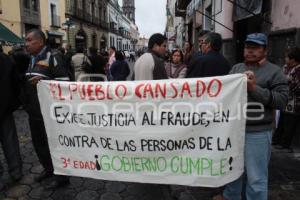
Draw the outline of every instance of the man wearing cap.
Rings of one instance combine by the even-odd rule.
[[[227,185],[223,193],[224,199],[233,200],[240,200],[241,196],[243,181],[246,181],[246,200],[268,200],[268,165],[271,154],[273,114],[273,109],[284,109],[286,105],[288,97],[288,88],[287,81],[281,69],[277,66],[271,63],[266,59],[267,53],[267,36],[261,33],[254,33],[248,35],[245,42],[244,53],[245,62],[234,65],[230,73],[232,74],[239,73],[245,73],[247,77],[248,102],[244,153],[245,169],[245,180],[243,176]]]

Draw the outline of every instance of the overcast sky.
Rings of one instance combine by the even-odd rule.
[[[166,24],[166,0],[135,0],[136,14],[135,18],[136,24],[139,28],[140,36],[144,36],[148,38],[154,33],[164,33],[165,28]],[[119,0],[120,5],[122,5],[122,0]]]

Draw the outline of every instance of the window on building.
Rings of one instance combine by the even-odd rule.
[[[102,16],[102,5],[100,3],[99,8],[99,18],[101,21],[103,17]]]
[[[209,17],[205,17],[204,24],[205,30],[209,30],[213,31],[213,21],[211,20],[212,18],[212,5],[209,5],[205,10],[205,14]]]
[[[84,12],[87,12],[88,6],[87,7],[88,3],[86,0],[82,0],[82,8]]]
[[[91,1],[90,6],[90,10],[92,21],[95,17],[94,18],[95,15],[95,1]]]
[[[35,11],[38,11],[38,1],[36,0],[31,0],[32,9]]]
[[[218,13],[222,12],[222,1],[215,1],[217,0],[214,1],[215,9],[215,15],[220,14]]]
[[[77,2],[77,8],[82,9],[83,7],[83,1],[81,0],[76,0]]]
[[[106,9],[104,7],[103,12],[103,18],[102,18],[105,22],[106,20]]]
[[[56,8],[56,5],[54,4],[50,4],[51,18],[52,25],[58,25],[58,21],[57,23],[58,20]]]
[[[23,7],[27,9],[30,9],[30,0],[23,0]]]

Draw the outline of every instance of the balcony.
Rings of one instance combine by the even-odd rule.
[[[110,23],[109,31],[112,33],[119,35],[119,30],[115,28],[115,26],[113,22]]]
[[[61,27],[61,23],[60,16],[56,15],[52,15],[51,20],[51,26],[53,27],[57,27],[57,28]]]
[[[119,33],[119,35],[123,37],[125,36],[124,28],[123,27],[119,27],[119,31],[118,29]]]
[[[191,1],[192,0],[177,0],[176,3],[176,4],[178,7],[177,8],[181,10],[186,10],[188,5]]]
[[[109,29],[108,28],[108,23],[106,21],[100,20],[99,23],[100,27],[105,30]]]
[[[66,14],[71,15],[75,14],[74,13],[75,8],[75,4],[73,0],[66,0],[66,6],[67,4],[66,9]]]
[[[176,2],[175,5],[175,16],[178,17],[185,17],[186,13],[186,9],[179,9],[178,4],[178,2]]]
[[[92,16],[92,14],[85,10],[86,9],[76,7],[76,6],[73,0],[68,0],[71,2],[67,5],[69,5],[66,10],[66,14],[67,16],[72,18],[77,19],[84,22],[92,25],[96,25],[96,26],[105,30],[108,30],[109,28],[108,23],[105,21],[100,19],[99,16]]]

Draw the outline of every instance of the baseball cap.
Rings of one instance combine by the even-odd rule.
[[[250,42],[255,43],[261,45],[267,45],[268,41],[267,40],[267,36],[265,34],[261,33],[251,33],[253,34],[248,34],[246,39],[245,42],[245,43]]]

